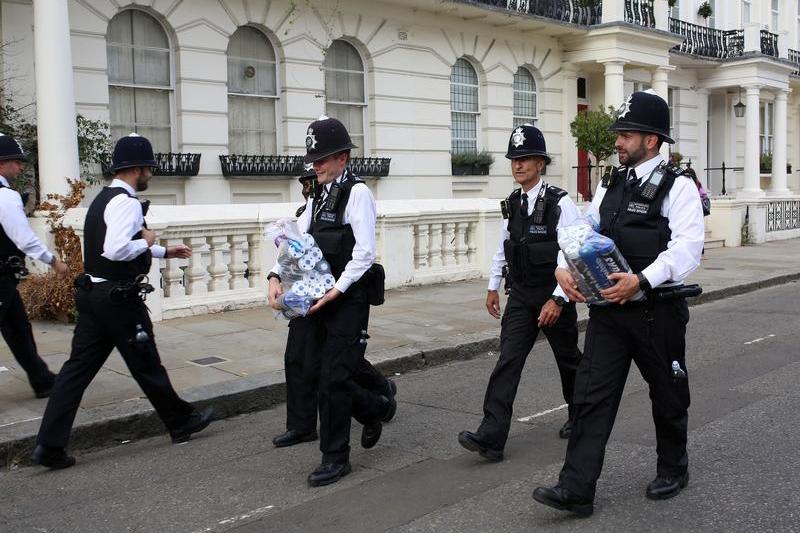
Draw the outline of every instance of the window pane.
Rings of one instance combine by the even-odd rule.
[[[276,86],[276,66],[274,50],[266,37],[260,32],[250,27],[240,27],[231,37],[228,47],[228,91],[233,93],[267,95],[272,96],[277,95]]]
[[[239,96],[229,96],[229,106],[228,110],[229,122],[229,153],[234,154],[248,154],[273,155],[277,154],[275,123],[275,101],[271,99]]]
[[[535,82],[533,77],[529,71],[524,68],[520,68],[514,76],[513,111],[514,117],[521,117],[523,122],[536,120],[537,112],[537,98]]]
[[[110,43],[107,47],[108,65],[108,74],[109,82],[131,84],[133,83],[133,48],[128,46],[113,44]]]
[[[168,87],[171,86],[170,79],[170,50],[139,49],[134,49],[133,53],[134,67],[134,83],[138,85],[152,85]]]
[[[163,27],[152,17],[140,11],[131,11],[133,29],[132,27],[133,44],[137,46],[161,48],[164,49],[169,49],[169,43]]]
[[[108,75],[110,83],[154,85],[167,87],[171,86],[170,69],[170,53],[169,44],[165,31],[154,18],[140,11],[128,10],[118,14],[109,23],[107,37]]]
[[[334,41],[326,52],[324,61],[326,96],[327,101],[332,102],[366,103],[364,71],[362,61],[356,50],[349,44],[343,41]]]
[[[360,56],[353,46],[344,41],[338,40],[332,42],[330,46],[326,51],[325,55],[324,68],[329,69],[357,71],[363,72],[364,68]]]
[[[479,113],[479,91],[477,74],[469,62],[463,59],[460,59],[456,61],[451,73],[451,110],[457,112],[468,112]]]
[[[145,136],[151,141],[156,152],[171,152],[171,137],[169,91],[148,89],[139,89],[111,86],[109,90],[110,104],[110,118],[112,134],[116,139],[132,132]]]
[[[477,118],[474,114],[459,113],[451,112],[452,130],[452,145],[451,147],[452,153],[460,153],[477,151]]]
[[[330,117],[336,118],[344,124],[348,131],[352,141],[358,148],[352,150],[352,156],[363,156],[364,136],[364,106],[333,104],[328,103],[326,113]]]

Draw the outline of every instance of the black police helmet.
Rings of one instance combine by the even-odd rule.
[[[15,160],[25,161],[28,158],[23,149],[15,138],[0,133],[0,161]]]
[[[670,124],[669,108],[666,101],[651,90],[635,92],[631,94],[618,110],[618,118],[609,128],[614,131],[636,131],[657,134],[666,142],[673,145],[675,141],[669,136]]]
[[[115,146],[112,156],[112,165],[109,170],[114,173],[127,168],[144,167],[157,167],[151,142],[146,138],[131,132],[131,134],[118,140]]]
[[[321,116],[317,121],[312,122],[308,128],[305,143],[307,152],[303,162],[308,163],[313,163],[331,155],[350,149],[357,148],[352,142],[346,128],[339,120],[325,116]]]
[[[316,173],[313,168],[313,164],[308,163],[304,165],[304,170],[303,174],[298,177],[299,183],[304,183],[307,181],[315,180],[317,177]]]
[[[551,158],[547,153],[544,136],[540,130],[534,126],[526,123],[514,129],[509,140],[507,153],[505,157],[509,159],[514,159],[532,156],[542,156],[548,166],[551,162]]]

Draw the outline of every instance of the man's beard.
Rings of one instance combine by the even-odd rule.
[[[642,145],[636,151],[632,152],[624,152],[626,156],[626,161],[623,162],[621,157],[619,162],[629,167],[634,167],[643,160],[646,155],[646,151]]]
[[[148,180],[144,177],[142,176],[137,179],[136,188],[137,192],[142,192],[148,189]]]

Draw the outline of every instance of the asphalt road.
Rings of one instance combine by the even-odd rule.
[[[354,425],[353,473],[335,485],[312,490],[304,480],[320,459],[316,442],[275,450],[269,440],[284,429],[284,407],[218,422],[187,444],[172,447],[164,436],[79,455],[76,468],[54,472],[31,466],[0,472],[0,532],[15,532],[328,532],[404,532],[655,531],[800,532],[800,284],[790,284],[693,308],[688,339],[692,405],[690,409],[690,486],[675,499],[656,503],[644,497],[645,486],[655,475],[655,445],[647,390],[634,366],[609,445],[592,518],[580,520],[534,503],[530,493],[537,485],[555,483],[566,445],[556,434],[566,415],[561,400],[554,361],[546,343],[537,344],[528,361],[516,403],[515,417],[527,420],[514,423],[503,464],[489,464],[457,445],[457,431],[478,427],[485,384],[497,355],[491,354],[397,377],[400,403],[396,420],[385,426],[381,443],[369,452],[357,447],[360,426]]]

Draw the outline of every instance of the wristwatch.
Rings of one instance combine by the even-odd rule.
[[[566,301],[564,297],[558,295],[554,295],[550,297],[552,301],[554,301],[557,306],[562,307],[566,304]]]
[[[639,288],[644,291],[648,291],[652,288],[649,281],[647,279],[641,272],[637,274],[637,275],[639,282]]]

